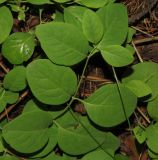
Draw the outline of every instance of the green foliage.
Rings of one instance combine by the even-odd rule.
[[[14,68],[8,73],[6,75],[3,82],[4,88],[9,90],[12,91],[19,91],[23,90],[26,86],[27,85],[26,82],[26,68],[23,66],[18,66]]]
[[[34,37],[28,33],[27,33],[17,32],[19,33],[15,33],[11,34],[3,44],[2,47],[2,51],[3,55],[10,63],[15,64],[19,64],[23,63],[23,62],[28,60],[32,55],[34,50],[35,45],[34,41]]]
[[[0,112],[2,112],[5,108],[7,105],[7,104],[11,104],[15,103],[18,99],[19,95],[18,93],[10,92],[12,91],[7,91],[3,88],[0,88]]]
[[[42,25],[39,25],[36,30],[36,34],[40,42],[42,47],[49,59],[53,61],[55,63],[63,65],[73,65],[79,62],[85,58],[88,53],[88,42],[84,36],[82,32],[81,32],[74,26],[73,25],[61,22],[53,22],[55,23],[50,23]]]
[[[139,80],[132,80],[128,82],[124,85],[131,90],[138,98],[146,96],[152,93],[152,91],[150,87],[144,82]]]
[[[68,67],[60,66],[54,64],[50,61],[46,59],[42,59],[34,61],[28,65],[27,70],[27,79],[30,87],[35,97],[40,101],[46,104],[53,104],[55,105],[64,103],[70,99],[70,98],[74,93],[76,89],[77,84],[77,80],[76,76],[73,71],[69,68]],[[47,70],[47,72],[44,71]]]
[[[121,123],[126,120],[126,116],[129,117],[133,112],[136,106],[136,104],[137,100],[135,95],[128,90],[130,89],[128,89],[122,85],[120,86],[122,97],[123,98],[121,98],[116,84],[111,84],[104,86],[99,89],[95,92],[89,97],[85,100],[83,102],[86,108],[88,114],[90,118],[91,119],[97,124],[104,127],[112,127]],[[124,105],[124,110],[122,107],[122,102]],[[124,111],[125,109],[126,115],[125,117]],[[117,113],[116,115],[114,114]]]
[[[97,14],[90,10],[86,10],[88,11],[84,11],[86,12],[84,13],[82,22],[83,32],[88,40],[93,43],[96,44],[100,41],[103,35],[104,31],[103,25]]]
[[[3,6],[4,7],[0,7],[0,45],[9,35],[9,34],[11,31],[13,24],[13,19],[12,15],[10,11],[7,7]],[[4,2],[3,0],[2,2]]]
[[[138,126],[136,126],[133,130],[135,136],[137,140],[140,144],[144,142],[145,142],[146,139],[145,130]]]
[[[25,0],[30,3],[40,5],[45,4],[49,4],[53,3],[49,0]]]
[[[112,0],[92,0],[94,1],[88,0],[78,0],[77,2],[82,5],[86,6],[87,7],[94,8],[98,8],[102,7],[111,1]]]
[[[100,159],[113,160],[113,158],[105,152],[102,150],[96,150],[98,151],[94,151],[89,153],[81,159],[84,160],[95,160],[99,158]]]
[[[117,45],[107,45],[109,46],[102,47],[101,52],[102,55],[106,62],[111,65],[115,67],[120,67],[125,66],[133,62],[133,60],[134,60],[132,55],[129,50],[121,46]]]
[[[119,4],[110,4],[106,6],[101,8],[97,11],[97,13],[101,19],[103,24],[104,24],[104,34],[103,38],[99,44],[99,46],[97,46],[101,49],[108,45],[121,45],[125,41],[128,31],[128,21],[127,12],[126,8],[123,5]]]
[[[0,0],[0,4],[5,2],[7,0]]]
[[[37,151],[46,145],[47,142],[50,134],[49,127],[52,123],[52,118],[50,114],[42,111],[35,111],[31,112],[24,114],[21,115],[13,121],[4,126],[2,134],[6,142],[17,151],[24,153],[32,153]]]
[[[3,119],[0,123],[1,130],[0,135],[0,159],[7,160],[15,160],[25,156],[29,160],[94,160],[98,159],[113,160],[127,160],[128,157],[116,153],[120,145],[120,140],[111,132],[124,122],[128,123],[131,130],[129,119],[134,112],[138,102],[147,104],[148,113],[153,121],[147,128],[136,125],[133,131],[135,137],[140,144],[147,144],[150,157],[157,158],[158,152],[158,144],[156,140],[158,135],[158,85],[157,81],[158,77],[158,64],[151,62],[140,63],[133,65],[134,57],[134,50],[131,44],[132,38],[135,32],[132,28],[128,27],[128,19],[127,10],[123,4],[114,3],[115,0],[25,0],[17,0],[13,1],[7,0],[0,0],[0,46],[2,55],[2,59],[9,67],[10,71],[5,70],[3,64],[0,65],[5,71],[5,76],[1,78],[0,95],[0,112],[3,112],[1,116],[5,113],[8,119]],[[109,84],[103,84],[98,88],[89,96],[85,98],[79,95],[81,86],[84,79],[89,62],[100,54],[108,68],[112,68],[114,81]],[[32,10],[39,14],[39,25],[31,27],[25,19]],[[15,103],[20,105],[18,107],[24,106],[22,113],[10,121],[10,114],[6,112],[15,107]],[[13,21],[13,17],[19,20],[25,24],[22,28],[23,32],[14,32]],[[53,14],[47,23],[43,18],[43,13],[50,5],[53,10]],[[117,73],[122,66],[126,70],[122,77],[117,78]],[[76,113],[75,107],[79,104],[84,109],[84,113]],[[25,96],[21,92],[28,93],[28,97],[22,101]],[[101,62],[96,61],[97,65]],[[103,69],[106,69],[103,63]],[[117,67],[116,72],[114,67]]]
[[[156,140],[158,135],[158,123],[155,124],[150,126],[146,129],[146,136],[147,140],[146,141],[147,145],[151,151],[156,152],[154,153],[158,153],[158,144]]]
[[[82,31],[82,21],[84,13],[88,10],[87,8],[79,6],[71,6],[64,9],[64,19],[66,23],[69,23],[74,25],[79,29]],[[92,16],[91,18],[93,18]]]

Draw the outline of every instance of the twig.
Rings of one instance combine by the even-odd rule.
[[[9,71],[3,64],[1,60],[0,65],[0,67],[3,69],[5,73],[8,73]]]
[[[138,28],[133,26],[130,27],[142,33],[151,37],[155,37],[154,36]]]
[[[134,40],[134,44],[139,44],[148,42],[157,41],[158,41],[158,36],[154,36],[156,37],[146,38],[140,39],[138,40]]]
[[[83,76],[82,78],[86,80],[94,81],[101,82],[113,82],[111,80],[99,77],[93,76]]]
[[[18,100],[15,104],[12,105],[7,108],[6,109],[5,111],[0,114],[0,120],[1,120],[6,116],[7,116],[6,112],[9,113],[13,110],[11,109],[14,109],[17,105],[18,104],[28,95],[29,91],[27,90],[23,92],[20,96]]]
[[[136,52],[138,58],[140,62],[143,62],[143,60],[140,55],[133,41],[132,40],[132,44]]]
[[[147,116],[142,112],[140,108],[137,107],[137,110],[142,117],[148,122],[149,125],[151,122]]]

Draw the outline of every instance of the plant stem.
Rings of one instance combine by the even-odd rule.
[[[121,90],[119,83],[120,83],[117,77],[117,75],[115,71],[115,69],[112,65],[112,69],[113,71],[114,77],[116,81],[117,86],[120,97],[122,105],[122,108],[126,119],[128,123],[129,128],[132,135],[131,126],[128,116],[127,118],[127,116],[125,107],[122,95]]]
[[[12,109],[16,107],[17,105],[18,104],[28,95],[29,91],[27,90],[23,92],[16,103],[12,105],[7,108],[6,109],[5,111],[0,114],[0,120],[2,120],[6,115],[7,117],[6,112],[9,113]]]
[[[136,52],[138,58],[141,63],[143,63],[143,60],[138,51],[133,41],[132,40],[132,44]]]

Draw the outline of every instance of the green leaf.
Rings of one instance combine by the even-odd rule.
[[[22,113],[24,114],[28,112],[37,111],[43,111],[41,110],[46,111],[51,115],[53,119],[57,119],[55,118],[57,117],[63,113],[62,107],[59,111],[59,106],[55,106],[51,107],[49,105],[45,105],[45,104],[38,102],[40,101],[35,100],[31,99],[33,100],[29,100],[25,105]]]
[[[122,82],[125,83],[126,83],[132,80],[138,80],[142,81],[150,87],[152,91],[152,95],[150,99],[147,99],[149,100],[147,101],[152,100],[158,95],[158,85],[157,81],[158,77],[158,64],[153,62],[145,62],[143,63],[139,63],[128,68],[125,72],[123,76]]]
[[[75,25],[78,29],[82,31],[82,22],[83,16],[85,12],[85,11],[89,10],[87,8],[79,6],[71,6],[64,9],[64,19],[66,23],[69,23]]]
[[[11,104],[15,103],[18,99],[19,95],[18,93],[10,92],[12,91],[7,91],[2,88],[0,90],[0,112],[2,112],[6,106],[7,104]]]
[[[150,87],[144,82],[139,80],[132,80],[130,81],[126,83],[125,82],[125,86],[131,90],[138,98],[146,96],[152,93],[152,91]]]
[[[32,4],[40,5],[45,4],[50,4],[54,3],[49,0],[25,0],[28,2]]]
[[[11,71],[6,74],[4,79],[3,84],[5,89],[8,89],[12,91],[19,91],[23,90],[26,86],[27,85],[26,82],[26,68],[23,66],[18,66],[14,68]]]
[[[13,19],[12,15],[10,11],[7,7],[3,6],[4,7],[0,7],[0,44],[8,37],[11,31],[13,24]],[[2,0],[1,4],[2,3],[5,1]]]
[[[100,19],[96,13],[90,10],[89,10],[85,11],[85,12],[83,16],[82,24],[83,32],[87,38],[88,40],[89,41],[96,44],[100,41],[103,35],[104,31],[103,25]]]
[[[90,0],[79,0],[76,2],[87,7],[94,8],[98,8],[102,7],[108,3],[110,1],[108,0],[92,0],[94,1]]]
[[[2,53],[3,55],[10,63],[15,64],[19,64],[23,63],[23,62],[28,60],[32,55],[34,50],[35,45],[34,38],[31,34],[27,33],[17,32],[18,33],[14,33],[8,37],[6,41],[3,43],[2,48]]]
[[[119,147],[120,145],[120,141],[116,136],[115,137],[112,133],[108,132],[106,134],[106,140],[105,138],[104,142],[101,147],[103,147],[101,148],[105,150],[103,151],[105,151],[111,155],[114,156],[115,152]]]
[[[97,13],[100,17],[104,26],[104,35],[101,41],[97,47],[101,49],[108,45],[119,45],[123,44],[123,43],[126,39],[128,31],[128,16],[126,7],[122,4],[110,4],[98,10]]]
[[[113,160],[128,160],[130,159],[126,156],[120,154],[116,154],[118,155],[115,155],[115,159]]]
[[[145,130],[138,126],[136,126],[133,130],[133,132],[138,142],[141,144],[144,142],[145,142],[146,139]]]
[[[0,4],[5,2],[7,0],[0,0]]]
[[[155,153],[149,149],[148,148],[148,153],[149,157],[155,160],[156,159],[158,159],[158,153]]]
[[[54,20],[54,22],[64,22],[64,17],[63,13],[59,12],[60,11],[56,11],[53,15],[52,17]]]
[[[27,68],[27,77],[28,83],[31,89],[31,90],[36,98],[43,103],[53,105],[58,105],[67,102],[74,93],[76,89],[77,85],[77,79],[75,73],[68,67],[62,66],[58,66],[52,63],[47,59],[39,59],[41,60],[36,60],[29,64]]]
[[[49,136],[49,131],[48,127],[52,124],[52,118],[50,114],[42,111],[35,111],[31,112],[24,114],[21,115],[10,122],[3,128],[2,133],[5,140],[12,148],[19,152],[24,153],[32,153],[37,151],[43,147],[44,147],[47,142],[48,142]]]
[[[110,46],[105,46],[105,47],[101,49],[101,53],[105,61],[109,64],[115,67],[120,67],[125,66],[133,62],[134,58],[130,52],[130,51],[123,47],[118,45],[108,45]]]
[[[49,127],[48,136],[49,136],[49,140],[47,144],[44,148],[45,149],[41,149],[43,150],[39,152],[39,153],[32,157],[31,158],[43,157],[49,154],[53,149],[57,143],[57,128],[53,125],[50,129]]]
[[[8,154],[3,155],[1,158],[0,156],[0,160],[20,160],[18,158]]]
[[[103,160],[113,160],[113,157],[109,155],[109,154],[102,150],[96,150],[98,151],[94,151],[89,153],[84,156],[81,160],[94,160],[98,159]]]
[[[136,33],[136,30],[132,28],[129,27],[128,29],[128,33],[126,43],[130,43],[132,40],[133,35]]]
[[[158,145],[157,141],[158,133],[158,123],[155,124],[150,126],[146,129],[146,133],[145,133],[147,138],[146,142],[149,149],[154,152],[157,153],[158,153]]]
[[[72,0],[52,0],[59,3],[63,3],[71,1]]]
[[[158,97],[155,98],[155,99],[149,102],[148,103],[147,109],[148,113],[153,120],[158,121],[158,106],[157,108],[158,101]]]
[[[5,148],[3,142],[2,134],[0,132],[0,153],[4,152],[5,150]]]
[[[134,111],[136,106],[137,100],[136,96],[127,88],[122,85],[118,85],[120,86],[121,95],[122,99],[120,98],[120,94],[119,92],[116,84],[111,84],[103,86],[97,90],[89,97],[83,101],[82,101],[84,104],[88,114],[91,120],[97,124],[103,127],[112,127],[117,125],[125,121],[127,116],[128,119],[130,116]],[[124,109],[126,113],[126,117],[124,111]],[[124,103],[124,107],[123,105]]]
[[[102,144],[106,138],[106,136],[105,132],[102,132],[95,128],[91,125],[86,117],[79,119],[78,124],[75,127],[74,124],[73,124],[66,127],[62,127],[62,126],[58,124],[58,144],[61,149],[65,152],[71,155],[78,155],[83,154],[92,150],[98,147],[100,143],[101,144]],[[83,124],[81,125],[79,122],[83,122],[81,123]],[[81,126],[84,125],[84,126],[85,127]],[[71,116],[73,119],[72,115]]]
[[[129,44],[127,44],[126,43],[125,48],[129,50],[129,51],[133,56],[135,54],[135,50],[134,47]]]
[[[48,23],[43,25],[39,25],[36,30],[36,34],[40,42],[43,49],[50,60],[58,64],[67,65],[73,65],[78,63],[83,60],[87,56],[89,47],[88,44],[88,42],[82,33],[74,26],[73,25],[61,22],[56,22],[52,23]]]
[[[37,111],[41,110],[39,106],[32,100],[29,100],[25,105],[22,113],[24,113],[24,114],[28,112]]]
[[[60,160],[61,160],[61,156],[57,155],[55,152],[51,152],[53,153],[47,154],[49,155],[39,160]],[[38,160],[40,159],[36,159]],[[32,160],[32,159],[31,158],[31,160]]]

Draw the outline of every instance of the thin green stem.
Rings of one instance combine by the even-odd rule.
[[[76,97],[77,94],[81,85],[84,75],[86,71],[86,70],[89,60],[92,56],[93,55],[94,55],[96,48],[97,47],[93,48],[93,49],[87,57],[84,67],[82,72],[81,77],[79,81],[75,92],[70,101],[67,105],[63,112],[58,116],[54,119],[57,119],[67,112],[68,110],[69,108],[70,110],[70,107],[75,99],[73,98]]]
[[[114,158],[111,154],[102,147],[103,142],[104,143],[103,141],[101,145],[98,141],[92,134],[85,126],[81,121],[79,121],[81,120],[76,117],[70,107],[70,112],[73,118],[78,122],[79,122],[84,129],[92,139],[93,140],[94,140],[96,144],[97,144],[100,149],[101,149],[107,154],[111,157]]]
[[[85,126],[74,114],[71,108],[71,104],[72,104],[74,100],[79,100],[76,96],[80,87],[86,71],[86,69],[90,59],[96,52],[95,53],[96,48],[96,46],[90,53],[87,58],[82,72],[81,77],[78,83],[78,85],[75,92],[67,106],[64,110],[64,112],[61,112],[63,113],[59,115],[58,118],[64,114],[69,110],[71,114],[74,119],[75,120],[79,123],[81,124],[81,125],[92,139],[94,140],[100,149],[101,149],[107,154],[111,157],[113,158],[113,156],[108,152],[104,150],[104,149],[98,141],[92,134]],[[58,125],[56,122],[55,124],[58,126]]]
[[[121,89],[119,84],[119,80],[118,80],[116,72],[114,67],[112,65],[112,69],[113,71],[114,77],[116,81],[117,86],[120,98],[121,99],[122,107],[126,120],[127,120],[130,131],[131,131],[131,125],[126,113],[126,111],[124,101],[122,96]],[[131,133],[132,135],[132,132]]]
[[[76,97],[77,94],[82,82],[84,75],[86,71],[86,69],[90,59],[95,52],[96,48],[94,48],[90,53],[87,58],[82,72],[81,77],[78,84],[76,91],[73,97]]]

